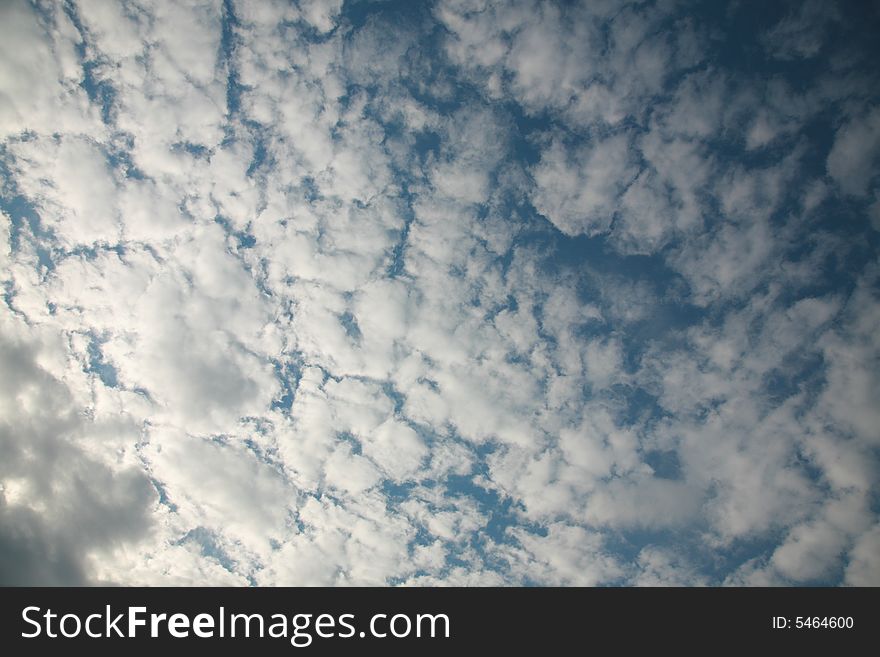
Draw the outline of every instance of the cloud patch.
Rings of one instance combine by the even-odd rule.
[[[871,50],[878,19],[844,3],[805,3],[768,13],[734,2],[721,13],[707,3],[589,3],[438,0],[428,3],[140,1],[133,3],[4,3],[0,11],[0,354],[5,376],[0,386],[0,577],[9,584],[412,585],[865,585],[877,582],[877,372],[878,85]]]

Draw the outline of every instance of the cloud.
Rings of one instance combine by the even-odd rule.
[[[514,569],[530,580],[545,582],[549,585],[564,586],[592,586],[612,583],[623,575],[623,571],[614,558],[603,550],[601,536],[578,527],[557,523],[549,526],[547,535],[543,537],[525,534],[520,537],[522,548],[511,552],[507,558],[512,560]]]
[[[639,568],[635,579],[632,583],[637,586],[647,586],[651,587],[666,586],[700,586],[705,584],[705,579],[694,564],[688,562],[687,558],[671,550],[650,546],[640,550],[637,560]]]
[[[613,220],[617,199],[636,176],[637,170],[630,160],[630,152],[625,135],[617,135],[574,149],[568,149],[558,142],[554,142],[542,153],[540,163],[532,171],[537,186],[532,200],[537,210],[547,217],[561,231],[570,236],[584,234],[591,236],[608,230]]]
[[[0,134],[6,139],[27,129],[44,134],[60,131],[73,133],[88,132],[95,129],[98,113],[89,104],[86,92],[80,85],[82,73],[75,50],[81,37],[60,6],[46,8],[47,15],[41,16],[30,4],[22,2],[5,3],[0,11],[2,26],[0,33],[3,43],[0,70]]]
[[[850,559],[846,571],[846,582],[851,585],[858,586],[875,586],[880,574],[880,565],[877,561],[877,556],[878,539],[880,539],[880,532],[876,526],[869,531],[864,533],[856,543],[850,553]]]
[[[294,585],[567,585],[868,584],[875,581],[877,435],[876,154],[876,73],[857,48],[874,33],[844,5],[805,4],[746,36],[692,3],[552,3],[443,0],[402,9],[393,3],[161,2],[3,4],[0,28],[0,273],[4,371],[17,372],[0,385],[0,572],[8,583]],[[730,19],[752,20],[749,7],[736,5]]]
[[[64,344],[50,331],[30,331],[28,326],[5,307],[2,316],[3,327],[0,354],[4,371],[17,373],[15,377],[4,377],[0,415],[0,449],[4,457],[0,472],[3,482],[0,506],[0,549],[5,557],[0,575],[3,585],[83,585],[96,576],[93,563],[110,557],[118,546],[140,540],[149,529],[151,508],[155,505],[155,489],[126,448],[113,456],[111,445],[92,445],[101,424],[83,419],[68,387],[75,380],[77,386],[88,385],[74,371],[66,372]],[[133,426],[124,427],[129,433],[120,443],[133,437]]]
[[[46,216],[51,218],[46,225],[66,246],[88,245],[98,242],[112,244],[119,241],[120,226],[115,205],[116,185],[102,148],[84,139],[66,138],[57,144],[43,141],[22,143],[16,154],[23,167],[18,177],[22,191],[39,200]]]
[[[840,19],[835,5],[816,2],[806,2],[801,4],[797,11],[792,11],[769,30],[764,36],[763,40],[766,48],[776,58],[786,60],[815,57],[824,45],[827,37],[828,23]]]
[[[876,176],[878,149],[880,145],[880,110],[875,109],[861,117],[857,117],[841,126],[837,133],[827,161],[827,169],[829,174],[845,193],[856,196],[865,195]]]

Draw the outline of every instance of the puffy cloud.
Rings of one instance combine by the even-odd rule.
[[[785,60],[814,57],[819,53],[826,40],[829,23],[840,18],[837,8],[832,4],[809,1],[801,4],[797,10],[792,11],[769,30],[763,37],[764,44],[774,57]]]
[[[18,1],[4,4],[0,11],[0,36],[3,44],[0,49],[0,134],[5,139],[27,130],[45,134],[61,131],[74,133],[94,131],[98,114],[88,101],[86,92],[80,85],[83,73],[75,51],[82,38],[60,6],[47,6],[43,15],[30,3]]]
[[[654,587],[663,586],[702,586],[707,582],[694,564],[689,562],[687,558],[673,550],[652,546],[647,546],[640,551],[637,558],[638,568],[637,574],[632,582],[633,585]]]
[[[4,555],[0,576],[4,585],[82,585],[95,579],[97,562],[111,558],[118,546],[141,540],[149,530],[157,493],[132,454],[131,446],[121,446],[115,455],[108,444],[93,444],[100,436],[101,420],[82,417],[71,385],[80,388],[89,385],[75,370],[68,371],[64,344],[57,333],[46,329],[34,331],[4,305],[0,343],[0,357],[5,372],[15,372],[15,376],[4,377],[0,399],[0,451],[3,455],[0,477],[0,551]],[[128,431],[128,441],[137,436],[135,427],[121,424],[116,431]]]
[[[840,5],[807,4],[747,39],[750,67],[740,66],[729,27],[686,3],[556,3],[443,0],[401,11],[384,3],[164,1],[4,4],[0,12],[0,280],[3,284],[1,357],[7,377],[0,386],[0,574],[9,583],[417,585],[640,585],[870,583],[876,581],[877,394],[876,185],[877,102],[873,69],[834,35],[859,43],[870,32]],[[750,9],[736,4],[730,16],[742,20]]]
[[[634,178],[638,171],[631,161],[631,155],[625,135],[617,135],[570,150],[556,140],[542,153],[540,162],[532,171],[537,186],[532,200],[537,210],[544,215],[566,235],[594,235],[608,230],[612,223],[618,198]]]
[[[827,160],[827,169],[829,174],[845,193],[853,195],[865,195],[877,174],[877,160],[880,147],[880,109],[874,109],[863,116],[856,117],[842,125],[836,133],[834,143]]]
[[[856,542],[849,555],[849,562],[846,569],[846,583],[855,586],[876,586],[880,575],[880,564],[877,557],[878,552],[877,548],[880,547],[880,531],[876,525],[871,530],[864,533]]]
[[[554,523],[548,528],[546,537],[523,533],[518,536],[522,545],[519,549],[501,552],[512,561],[513,568],[528,580],[546,582],[550,585],[563,586],[590,586],[613,583],[623,575],[623,570],[617,561],[603,549],[602,536],[577,526]]]
[[[116,184],[105,154],[99,146],[84,139],[65,138],[58,144],[43,141],[22,143],[16,154],[23,167],[18,179],[21,189],[38,202],[47,218],[47,225],[66,246],[88,245],[98,242],[113,244],[119,241],[120,225],[116,206]]]

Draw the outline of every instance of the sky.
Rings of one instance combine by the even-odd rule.
[[[0,11],[0,584],[218,585],[715,586],[880,585],[880,232],[880,4],[813,0],[785,2],[407,0],[3,0]]]

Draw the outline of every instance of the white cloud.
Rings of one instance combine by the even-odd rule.
[[[799,3],[797,11],[792,11],[769,30],[762,38],[765,47],[774,57],[784,60],[791,60],[815,57],[821,50],[826,40],[830,22],[840,20],[837,8],[834,4],[819,2],[815,0]]]
[[[428,452],[423,442],[415,431],[399,421],[389,420],[378,427],[372,435],[365,437],[363,449],[365,454],[378,464],[390,478],[398,481],[409,479],[418,472]]]
[[[868,517],[863,507],[864,501],[857,496],[829,502],[823,515],[811,522],[801,524],[792,529],[784,543],[776,549],[770,563],[785,577],[798,582],[830,578],[840,566],[841,557],[844,553],[853,533],[864,529]]]
[[[850,553],[845,575],[847,584],[854,586],[877,586],[877,582],[880,581],[880,561],[877,556],[880,552],[880,528],[875,525],[872,529],[864,533],[856,542]]]
[[[333,28],[342,6],[344,0],[300,0],[299,4],[304,18],[316,29],[320,32],[328,32]]]
[[[878,149],[880,149],[880,109],[875,109],[862,116],[853,118],[838,129],[833,146],[828,156],[827,169],[829,174],[845,193],[857,196],[867,194],[869,187],[877,174]]]
[[[21,564],[1,577],[29,583],[411,585],[778,583],[875,580],[876,515],[869,502],[877,478],[876,269],[866,232],[875,210],[876,119],[863,74],[831,75],[796,85],[784,72],[760,78],[707,59],[715,47],[702,23],[676,6],[445,0],[397,24],[374,2],[363,26],[354,26],[343,2],[217,2],[70,3],[66,8],[8,3],[0,11],[0,150],[3,190],[0,236],[4,370],[17,373],[0,384],[0,561]],[[775,57],[810,57],[831,47],[809,24],[813,5],[777,25]],[[811,129],[835,115],[830,149],[813,142]],[[838,222],[842,202],[866,221]],[[741,564],[740,547],[768,545]],[[22,434],[41,458],[26,459]]]
[[[98,113],[90,106],[85,92],[79,85],[83,74],[77,63],[75,48],[81,38],[61,7],[46,6],[50,28],[46,30],[33,6],[23,2],[9,2],[0,7],[0,94],[0,135],[4,138],[21,133],[26,129],[45,134],[61,131],[75,134],[90,131],[96,127]]]
[[[87,245],[97,242],[112,244],[119,242],[120,222],[116,206],[116,183],[106,155],[98,145],[88,140],[63,137],[59,144],[46,140],[22,143],[16,153],[23,169],[18,179],[24,191],[37,200],[44,209],[48,225],[66,246]]]
[[[501,553],[512,562],[512,567],[517,574],[530,580],[546,582],[550,585],[563,586],[592,586],[612,583],[622,577],[624,571],[613,556],[604,551],[602,535],[591,532],[581,527],[555,523],[549,526],[546,537],[517,532],[517,537],[522,545],[519,549],[504,549]]]
[[[701,586],[707,582],[694,564],[689,562],[687,558],[673,550],[648,545],[639,552],[637,559],[639,570],[632,583],[637,586],[657,587],[662,586]]]
[[[152,476],[163,482],[167,494],[181,516],[192,526],[207,527],[243,544],[245,548],[263,553],[269,552],[268,541],[283,536],[288,512],[298,504],[296,493],[285,486],[284,480],[273,468],[262,462],[243,445],[232,442],[218,442],[172,430],[151,431],[149,444],[141,449]]]
[[[636,527],[657,528],[681,526],[693,521],[701,505],[701,501],[698,491],[682,483],[653,478],[646,478],[642,480],[636,479],[631,483],[623,484],[614,481],[600,489],[590,497],[585,510],[585,519],[592,524],[616,527]]]
[[[592,236],[607,230],[611,225],[619,196],[636,176],[638,170],[632,162],[627,136],[620,134],[572,149],[555,140],[542,153],[540,162],[532,171],[537,186],[532,199],[537,210],[548,218],[559,230],[570,236],[584,234]]]
[[[49,327],[31,328],[4,305],[0,317],[0,358],[5,372],[15,372],[15,376],[4,377],[0,396],[0,450],[3,454],[0,478],[0,550],[3,554],[1,576],[4,583],[23,585],[83,585],[97,576],[92,563],[109,557],[117,546],[138,542],[149,530],[156,493],[130,451],[109,449],[93,449],[92,436],[100,431],[99,422],[79,414],[77,395],[86,383],[74,364],[68,363],[63,337]],[[126,428],[130,434],[121,441],[123,445],[132,439],[131,427]]]

